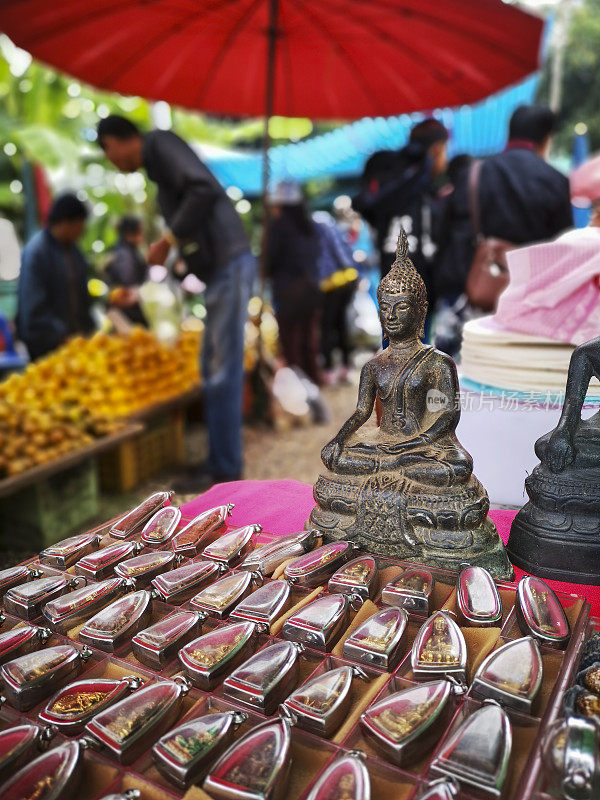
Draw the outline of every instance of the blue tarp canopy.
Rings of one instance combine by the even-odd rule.
[[[295,180],[301,183],[320,178],[345,178],[359,175],[368,157],[378,150],[400,148],[406,144],[411,127],[425,115],[421,113],[383,118],[365,118],[298,143],[292,143],[271,148],[270,153],[271,184],[283,180]],[[451,130],[450,155],[465,153],[475,156],[484,156],[501,150],[506,144],[508,121],[517,105],[533,103],[539,80],[537,72],[520,83],[490,97],[477,105],[436,111],[435,115]],[[224,187],[236,186],[246,195],[255,196],[261,193],[262,156],[260,152],[213,151],[204,154],[205,160]]]

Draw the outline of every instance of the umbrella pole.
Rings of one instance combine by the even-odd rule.
[[[260,326],[262,319],[267,277],[267,265],[268,233],[271,217],[268,195],[270,176],[269,152],[271,144],[271,137],[269,131],[269,125],[273,112],[274,98],[276,50],[278,31],[279,0],[269,0],[269,22],[267,30],[267,62],[265,86],[265,108],[264,129],[262,145],[262,184],[261,197],[262,213],[261,244],[259,268],[261,305],[259,315],[259,362],[263,360],[262,336],[260,334]]]

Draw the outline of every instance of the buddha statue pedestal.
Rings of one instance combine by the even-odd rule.
[[[454,435],[460,413],[458,381],[454,360],[420,341],[428,303],[424,284],[409,258],[406,236],[402,230],[395,263],[378,287],[381,324],[391,344],[362,368],[357,409],[321,454],[328,471],[319,476],[313,491],[317,504],[307,524],[320,529],[326,540],[350,539],[372,554],[399,558],[455,570],[464,562],[486,567],[495,578],[511,579],[514,573],[493,523],[487,517],[489,502],[485,490],[472,473],[472,460]],[[376,394],[382,399],[382,425],[374,432],[363,427],[372,415]]]
[[[530,500],[518,513],[513,522],[507,549],[514,564],[539,577],[600,586],[600,411],[587,420],[581,420],[581,412],[591,376],[600,377],[600,337],[577,347],[571,356],[564,404],[558,425],[553,431],[541,437],[535,444],[535,452],[541,462],[525,480],[525,487]]]

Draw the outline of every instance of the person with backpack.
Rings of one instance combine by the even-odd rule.
[[[366,163],[360,182],[360,191],[352,200],[353,207],[375,230],[382,277],[388,272],[394,260],[396,245],[401,228],[407,233],[411,259],[426,285],[430,308],[435,308],[433,269],[436,246],[434,239],[434,209],[436,198],[436,180],[446,171],[448,131],[442,123],[432,117],[415,124],[410,133],[408,145],[398,151],[380,151],[372,155]]]
[[[176,245],[188,268],[206,284],[205,297],[206,312],[203,344],[202,367],[205,416],[209,440],[209,454],[206,464],[192,469],[186,478],[174,483],[174,489],[181,493],[197,493],[214,483],[239,479],[242,474],[242,407],[244,332],[249,298],[256,273],[256,264],[242,223],[229,198],[215,177],[188,144],[171,131],[155,130],[142,134],[130,120],[116,114],[100,120],[97,131],[99,144],[108,160],[122,172],[134,172],[143,168],[158,188],[158,205],[168,227],[160,238],[149,246],[147,257],[149,265],[164,264],[172,247]]]

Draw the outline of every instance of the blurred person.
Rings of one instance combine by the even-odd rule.
[[[189,269],[206,284],[205,298],[206,310],[202,358],[204,406],[209,439],[208,463],[190,470],[186,478],[175,483],[173,488],[182,493],[198,492],[216,482],[240,479],[243,468],[241,428],[242,412],[244,333],[249,298],[256,273],[256,264],[242,223],[226,193],[210,171],[188,144],[171,131],[157,130],[142,134],[131,121],[121,116],[112,115],[98,122],[98,141],[109,161],[122,172],[134,172],[144,167],[149,179],[157,183],[159,208],[168,226],[160,238],[149,246],[147,256],[148,264],[164,264],[172,246],[177,245]]]
[[[436,348],[456,358],[461,347],[463,323],[474,314],[465,296],[465,288],[475,249],[469,194],[469,176],[473,160],[468,154],[456,155],[449,163],[447,172],[448,182],[441,190],[437,205],[436,219],[437,225],[435,236],[438,243],[434,271],[435,293],[437,297],[434,328],[434,341]]]
[[[317,386],[321,383],[318,362],[320,343],[321,297],[319,286],[318,262],[321,243],[317,227],[308,212],[299,186],[292,182],[281,182],[269,198],[271,209],[271,219],[267,240],[267,272],[270,278],[282,352],[288,366],[298,366]]]
[[[361,179],[361,188],[359,194],[353,198],[353,207],[375,228],[382,277],[388,272],[395,257],[395,250],[400,228],[404,228],[408,236],[411,258],[417,270],[425,281],[429,299],[429,307],[433,309],[435,298],[432,272],[435,252],[433,212],[436,195],[436,180],[446,171],[448,132],[442,123],[432,117],[415,124],[410,133],[408,145],[398,151],[381,151],[374,154],[367,161]]]
[[[77,244],[84,232],[89,209],[73,194],[65,193],[55,198],[49,210],[46,227],[35,234],[23,248],[18,286],[18,304],[16,321],[18,336],[26,345],[32,360],[38,359],[57,348],[70,336],[91,333],[95,327],[90,313],[91,301],[88,291],[88,264]]]
[[[321,338],[321,354],[323,358],[323,382],[333,384],[337,376],[342,381],[347,379],[350,363],[351,350],[347,318],[347,311],[355,290],[358,274],[349,241],[329,212],[319,211],[312,214],[320,240],[320,247],[317,264],[321,290],[323,294],[322,305]],[[333,354],[337,348],[341,355],[341,367],[336,377],[334,369]]]
[[[127,317],[130,321],[136,324],[147,325],[139,300],[139,287],[147,280],[148,272],[148,265],[140,249],[143,239],[143,226],[140,218],[132,215],[124,215],[117,225],[118,240],[115,246],[110,250],[105,266],[105,273],[108,284],[113,287],[110,300],[112,305],[117,306]]]
[[[547,163],[552,135],[556,126],[556,115],[550,108],[539,105],[521,105],[513,112],[509,125],[509,141],[504,151],[481,162],[480,173],[475,187],[479,207],[480,231],[483,237],[494,237],[515,244],[529,244],[551,239],[573,225],[573,221],[568,178]]]

